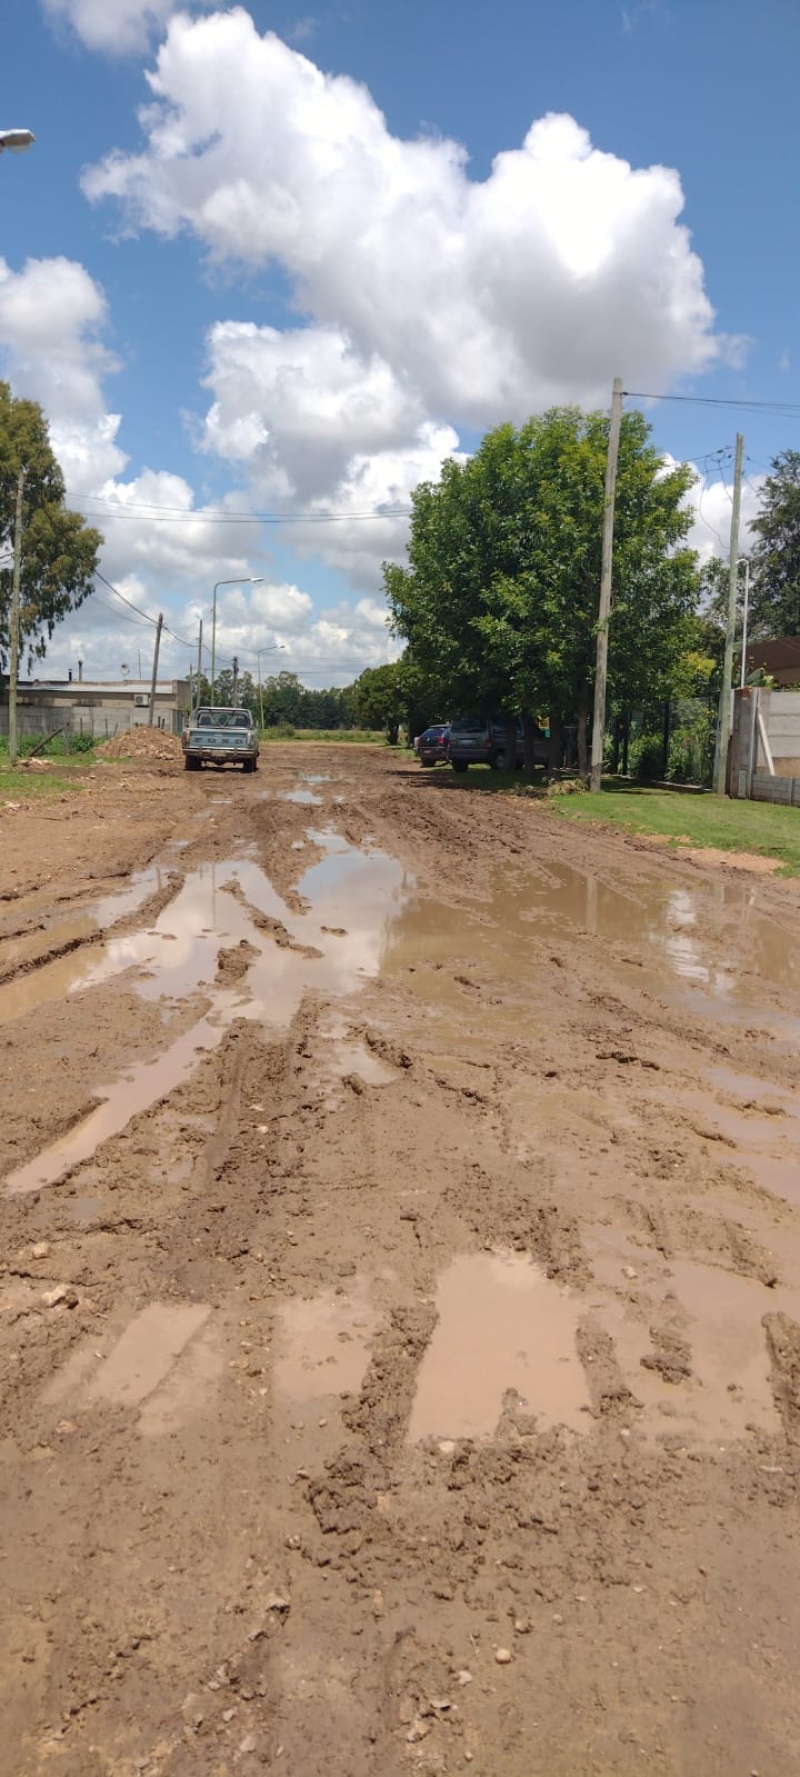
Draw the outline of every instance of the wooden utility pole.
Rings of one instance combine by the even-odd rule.
[[[13,552],[12,589],[9,628],[9,760],[12,768],[16,766],[18,757],[17,698],[19,663],[20,616],[20,590],[22,559],[24,469],[20,467],[17,484]]]
[[[156,629],[148,717],[148,725],[152,727],[154,723],[155,702],[160,645],[163,622],[163,615],[159,613]]]
[[[200,702],[200,687],[202,671],[203,623],[201,618],[199,624],[197,674],[196,695],[193,701],[193,707],[198,707]]]
[[[733,661],[737,613],[738,584],[739,535],[744,444],[743,435],[737,434],[736,440],[729,563],[729,591],[726,634],[719,704],[714,773],[714,792],[719,796],[726,795],[728,749],[731,729],[731,708]]]
[[[239,674],[238,657],[234,656],[232,664],[233,672],[233,690],[232,697],[233,705],[236,706],[238,702],[238,686]]]
[[[618,457],[622,414],[622,380],[618,376],[614,381],[606,468],[603,523],[601,576],[597,639],[590,781],[590,789],[599,793],[601,786],[605,727],[609,625],[611,609],[615,502]]]

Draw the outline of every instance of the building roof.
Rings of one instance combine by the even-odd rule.
[[[71,679],[38,679],[20,680],[19,685],[20,690],[36,692],[114,694],[128,697],[136,694],[151,693],[151,679],[129,679],[113,681],[97,681],[86,679]],[[156,686],[156,695],[174,694],[189,682],[185,679],[173,678],[169,680],[160,679]]]
[[[747,669],[750,674],[761,669],[775,679],[778,684],[800,684],[800,635],[747,643]]]

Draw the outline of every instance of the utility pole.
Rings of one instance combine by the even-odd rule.
[[[746,662],[747,650],[749,615],[750,571],[750,559],[748,556],[745,560],[745,582],[743,614],[741,665],[740,682],[741,688],[745,688],[746,680],[747,666]]]
[[[156,630],[148,717],[148,724],[151,728],[154,723],[155,702],[160,645],[163,622],[163,615],[159,613]]]
[[[9,760],[12,768],[16,766],[18,757],[17,706],[18,673],[19,665],[20,603],[20,589],[22,558],[24,469],[20,467],[17,484],[13,550],[12,589],[9,630]]]
[[[598,793],[601,788],[606,708],[608,643],[611,607],[615,505],[617,470],[622,412],[622,379],[614,378],[606,471],[603,520],[601,577],[597,639],[590,781],[590,789]]]
[[[729,563],[729,592],[726,634],[719,704],[713,787],[716,795],[725,796],[726,790],[728,749],[731,729],[731,708],[733,661],[738,597],[738,554],[744,443],[743,435],[737,433],[736,440]]]
[[[238,704],[238,684],[239,672],[238,657],[234,656],[232,661],[233,677],[233,687],[232,698],[234,706]]]
[[[199,707],[200,701],[200,688],[202,669],[203,623],[201,617],[199,625],[197,669],[197,676],[196,695],[193,704],[193,708]]]

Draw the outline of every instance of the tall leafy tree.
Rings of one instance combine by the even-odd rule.
[[[372,729],[385,729],[390,743],[395,746],[398,739],[399,729],[405,710],[405,693],[401,675],[397,663],[388,663],[379,667],[365,669],[352,687],[352,695],[358,719],[364,727]]]
[[[5,664],[8,658],[13,545],[18,473],[24,470],[22,564],[20,594],[20,651],[30,659],[43,656],[56,625],[82,604],[92,590],[92,581],[103,539],[99,532],[66,507],[63,475],[50,444],[47,422],[37,403],[14,398],[8,384],[0,381],[0,640],[0,659]]]
[[[547,710],[556,744],[563,719],[577,717],[581,765],[585,764],[586,734],[592,699],[608,425],[606,415],[565,407],[532,419],[518,430],[507,424],[489,433],[468,463],[446,462],[439,484],[425,484],[415,491],[408,567],[387,566],[384,578],[396,629],[410,641],[418,664],[449,684],[454,701],[484,709],[500,706],[520,711],[529,737],[536,716]],[[617,490],[614,595],[609,664],[612,691],[627,684],[631,697],[667,678],[671,661],[686,647],[685,620],[696,604],[698,582],[694,553],[681,547],[691,520],[684,502],[693,477],[688,466],[668,466],[650,441],[650,429],[640,412],[623,417]]]
[[[771,472],[764,483],[759,514],[750,526],[756,538],[752,559],[749,632],[754,640],[800,635],[800,452],[788,448],[772,459]]]

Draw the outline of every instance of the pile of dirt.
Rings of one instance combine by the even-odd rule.
[[[142,725],[133,727],[105,742],[97,749],[100,758],[113,759],[129,758],[163,762],[178,762],[182,756],[180,740],[166,731]]]

